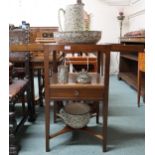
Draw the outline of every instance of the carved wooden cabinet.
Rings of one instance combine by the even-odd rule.
[[[120,54],[119,71],[118,77],[119,79],[124,81],[129,85],[136,90],[137,90],[137,85],[138,69],[138,53],[134,51],[129,51],[131,52],[121,53]],[[121,42],[121,44],[128,45],[145,45],[145,40],[143,39],[122,39]],[[144,95],[144,84],[143,84],[142,89],[142,91],[141,95]],[[142,50],[141,52],[143,52]]]

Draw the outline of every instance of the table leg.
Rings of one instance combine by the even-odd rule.
[[[45,141],[46,144],[46,152],[47,152],[51,151],[49,149],[49,142],[50,136],[49,138],[50,132],[50,108],[49,103],[45,103],[48,104],[45,108],[46,108],[45,111],[46,111],[45,114],[45,126],[46,132],[45,130],[46,142]]]
[[[46,152],[50,151],[49,150],[49,145],[50,135],[49,137],[50,133],[50,105],[49,90],[49,57],[48,48],[46,49],[45,47],[44,56],[44,71],[45,87],[45,142]]]
[[[104,136],[103,143],[103,152],[106,152],[107,138],[107,118],[108,112],[107,103],[104,99],[103,108],[103,138]]]
[[[109,93],[109,78],[110,62],[110,51],[106,51],[108,52],[104,54],[104,60],[105,64],[104,71],[105,76],[104,79],[105,77],[104,83],[105,89],[103,103],[103,110],[102,108],[103,116],[103,138],[104,136],[103,143],[103,152],[107,151],[106,150],[107,142],[107,125],[108,119],[107,121],[108,117],[108,101],[109,95],[108,97]]]

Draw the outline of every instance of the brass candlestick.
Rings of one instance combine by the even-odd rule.
[[[120,12],[118,17],[117,15],[117,18],[120,22],[120,39],[122,36],[122,29],[123,21],[125,17],[123,12],[121,12]]]

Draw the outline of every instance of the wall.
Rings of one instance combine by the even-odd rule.
[[[145,29],[145,0],[131,0],[131,4],[126,10],[126,12],[128,16],[128,27],[127,31],[133,31],[141,29]]]
[[[11,12],[9,21],[10,23],[14,23],[18,25],[20,24],[22,20],[26,20],[26,21],[30,22],[31,26],[58,26],[57,13],[59,8],[65,8],[67,4],[72,4],[76,2],[76,0],[18,0],[14,1],[10,1],[10,12]],[[116,18],[117,14],[117,10],[116,7],[108,6],[101,0],[82,0],[85,4],[85,10],[89,13],[91,14],[91,29],[94,30],[101,30],[103,31],[102,42],[114,42],[118,41],[119,30],[119,26],[118,22]]]
[[[73,4],[77,1],[75,0],[15,0],[9,2],[10,7],[9,5],[10,14],[9,23],[12,23],[18,26],[21,22],[23,20],[29,22],[31,26],[58,26],[58,9],[60,8],[64,8],[69,4]],[[117,19],[118,13],[120,7],[112,6],[107,5],[103,0],[82,0],[85,4],[85,9],[90,15],[91,13],[91,22],[90,29],[93,30],[101,30],[102,32],[102,38],[100,42],[101,43],[111,42],[115,43],[119,42],[119,23]],[[111,73],[118,73],[119,57],[118,53],[112,53],[111,58],[111,67],[110,69]],[[131,28],[135,28],[136,26],[134,21],[130,26]],[[128,30],[127,24],[125,22],[126,26],[125,26],[123,31]],[[132,8],[131,7],[128,11],[126,8],[127,13],[131,12]],[[136,11],[136,6],[135,9]]]

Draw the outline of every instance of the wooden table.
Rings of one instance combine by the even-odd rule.
[[[100,133],[95,133],[97,132],[91,130],[89,127],[85,127],[81,129],[80,130],[84,131],[102,140],[103,142],[103,151],[106,151],[107,137],[107,124],[108,108],[109,76],[110,54],[110,46],[108,45],[96,45],[92,44],[82,45],[77,44],[71,45],[61,45],[47,44],[46,46],[45,44],[44,57],[45,79],[45,114],[46,142],[46,151],[49,151],[49,140],[61,134],[71,131],[75,130],[74,129],[67,126],[63,129],[54,134],[50,134],[50,102],[51,100],[55,101],[62,100],[72,100],[77,101],[81,100],[90,101],[102,101],[103,105],[103,131]],[[105,65],[104,69],[102,72],[103,67],[99,67],[99,68],[96,73],[89,74],[91,75],[91,83],[89,84],[77,84],[75,81],[77,75],[73,73],[69,75],[69,82],[66,84],[59,84],[57,80],[57,66],[55,65],[53,69],[53,73],[52,77],[49,77],[49,52],[53,52],[53,55],[61,51],[65,52],[63,53],[70,52],[69,53],[81,51],[90,52],[94,52],[94,50],[97,54],[98,66],[103,66],[103,55],[104,57],[104,65]],[[103,72],[104,70],[104,75],[103,77]]]
[[[108,112],[108,107],[109,85],[109,71],[110,57],[110,53],[111,51],[120,52],[124,52],[124,53],[132,51],[139,52],[144,51],[145,46],[137,45],[126,45],[118,44],[96,45],[66,45],[46,44],[28,44],[24,45],[11,45],[10,48],[11,51],[21,51],[19,52],[28,51],[35,51],[40,50],[44,51],[44,58],[45,80],[45,124],[46,146],[46,151],[49,151],[49,141],[50,139],[59,135],[66,132],[72,131],[72,129],[68,127],[54,134],[50,134],[50,116],[49,118],[50,110],[50,106],[49,104],[50,100],[57,100],[60,96],[62,100],[66,100],[70,99],[75,100],[99,100],[104,101],[103,104],[103,110],[102,108],[103,116],[103,129],[102,133],[98,134],[86,127],[81,129],[83,131],[90,133],[96,137],[102,140],[103,144],[103,151],[106,151],[107,139],[107,134]],[[97,72],[94,76],[98,77],[96,81],[92,81],[91,84],[87,85],[79,85],[73,82],[72,84],[61,85],[57,83],[57,81],[50,83],[49,70],[49,52],[53,52],[54,63],[53,72],[56,77],[57,67],[55,59],[56,61],[56,53],[60,51],[69,52],[75,52],[80,51],[83,50],[87,52],[95,51],[97,52],[98,66],[102,66],[97,68]],[[101,83],[101,80],[99,79],[103,79],[103,71],[102,73],[103,67],[103,61],[102,56],[104,55],[105,56],[104,63],[105,64],[104,71],[104,79]],[[78,95],[74,93],[77,89],[79,91]],[[93,92],[97,91],[99,93],[92,93],[93,90]]]

